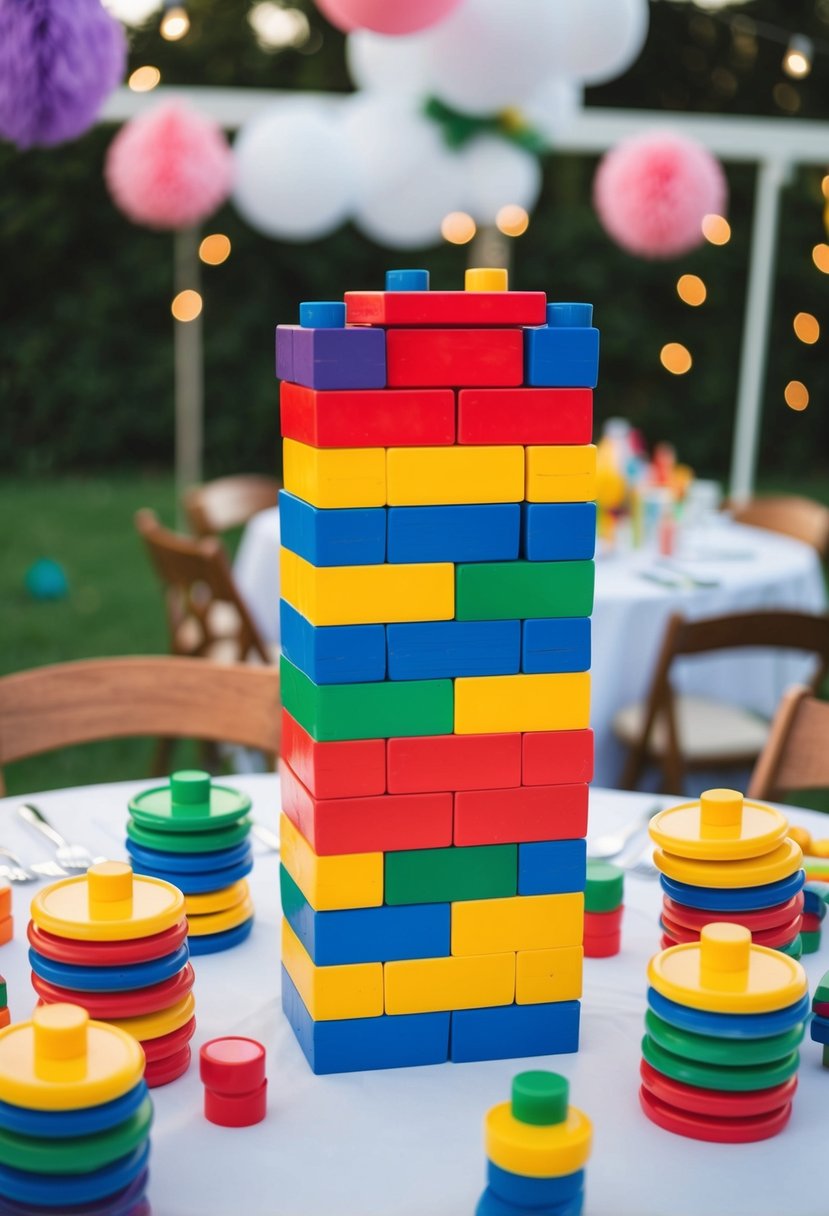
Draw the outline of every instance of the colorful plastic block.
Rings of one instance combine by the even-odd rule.
[[[518,851],[518,895],[552,894],[584,890],[586,881],[586,842],[582,839],[576,839],[520,844]]]
[[[370,739],[403,735],[451,734],[453,718],[453,685],[447,680],[379,682],[370,684],[316,685],[283,656],[280,663],[282,700],[286,709],[314,739],[320,741]]]
[[[523,339],[521,330],[496,328],[440,328],[408,329],[389,329],[385,334],[387,383],[389,387],[448,387],[519,386],[523,378]],[[294,371],[296,380],[297,352],[294,347]],[[366,330],[367,333],[382,333],[375,330]]]
[[[569,618],[540,618],[524,620],[522,627],[522,643],[521,670],[530,673],[557,672],[577,672],[589,670],[591,662],[591,628],[589,618],[585,617]]]
[[[592,561],[567,561],[545,562],[515,561],[507,565],[491,563],[459,564],[456,568],[456,602],[455,615],[457,620],[483,620],[589,616],[593,606],[594,568]]]
[[[291,382],[283,382],[280,389],[280,423],[283,436],[320,448],[355,448],[453,444],[455,440],[455,399],[452,389],[426,390],[399,390],[391,389],[340,391],[316,391]]]
[[[283,598],[314,625],[346,625],[425,620],[451,620],[454,614],[454,568],[450,563],[382,565],[317,568],[284,547],[281,552],[281,587]]]
[[[457,734],[571,730],[582,729],[588,726],[590,702],[590,673],[550,674],[460,678],[455,681],[454,694],[455,706],[454,729]]]
[[[587,784],[563,784],[550,786],[522,786],[512,789],[484,789],[459,791],[455,794],[454,843],[459,846],[496,844],[533,841],[557,841],[583,837],[587,828],[588,790]]]
[[[281,380],[293,380],[293,341],[294,333],[298,327],[294,325],[278,325],[275,331],[275,359],[276,377]]]
[[[578,1051],[580,1005],[578,1001],[564,1001],[547,1004],[509,1005],[505,1007],[452,1012],[450,1058],[454,1063],[568,1053]]]
[[[219,1126],[234,1127],[252,1126],[264,1119],[267,1107],[266,1055],[264,1047],[256,1041],[238,1035],[210,1040],[201,1046],[199,1055],[200,1065],[200,1078],[205,1088],[204,1113],[207,1120]]]
[[[386,788],[386,742],[380,738],[337,742],[318,742],[283,708],[282,716],[281,754],[306,787],[316,798],[338,798],[383,794]],[[415,792],[401,790],[393,792]]]
[[[387,452],[387,501],[390,506],[408,506],[462,504],[517,503],[524,499],[524,449],[518,446],[503,446],[475,447],[451,446],[439,448],[390,448]]]
[[[392,507],[388,509],[388,561],[392,563],[407,562],[462,562],[515,560],[519,553],[520,507],[517,503],[410,507]]]
[[[527,385],[595,388],[598,380],[599,330],[592,326],[592,305],[550,303],[547,307],[547,326],[524,330],[525,352],[525,377]]]
[[[521,781],[521,734],[446,735],[442,736],[389,738],[387,746],[388,789],[391,794],[433,790],[464,790],[518,786]]]
[[[346,317],[349,324],[390,327],[397,326],[506,326],[543,325],[546,317],[546,295],[542,292],[390,290],[384,292],[345,292]]]
[[[592,436],[593,395],[591,390],[576,388],[552,389],[516,388],[509,389],[484,388],[461,390],[458,397],[458,443],[463,444],[589,444]]]
[[[382,906],[383,901],[383,855],[379,853],[324,857],[318,857],[305,839],[285,815],[280,815],[280,843],[282,864],[315,911],[323,911]]]
[[[488,847],[450,848],[390,853],[384,859],[385,883],[385,902],[390,905],[425,903],[439,903],[514,896],[517,891],[517,845],[501,845]]]
[[[386,461],[384,448],[336,448],[319,449],[287,438],[283,444],[283,472],[285,489],[314,506],[321,508],[379,507],[386,504]]]
[[[587,729],[527,733],[522,736],[522,783],[526,785],[588,782],[592,780],[594,761],[594,738],[592,730]]]
[[[490,1007],[513,1003],[515,987],[515,955],[510,953],[491,953],[483,956],[418,959],[390,962],[383,966],[386,1014],[426,1013],[435,1011]]]
[[[428,270],[407,268],[387,270],[385,277],[385,288],[387,292],[403,292],[428,291],[430,286],[430,275]]]
[[[568,947],[519,951],[516,956],[516,1003],[520,1005],[545,1003],[580,999],[582,992],[582,976],[584,951],[581,945],[572,945]]]
[[[476,675],[514,674],[520,671],[522,628],[518,620],[508,621],[449,621],[391,624],[387,627],[388,659],[388,675],[390,680],[432,679]]]
[[[525,498],[530,503],[578,503],[593,500],[596,496],[596,449],[594,445],[568,447],[544,446],[530,446],[526,448]]]
[[[501,951],[530,951],[577,945],[581,940],[583,920],[583,897],[581,893],[514,897],[503,899],[468,900],[452,903],[452,924],[451,949],[453,956],[473,956],[497,953]]]
[[[281,954],[283,964],[309,1012],[315,1021],[380,1016],[383,1012],[383,966],[379,963],[369,963],[316,967],[287,920],[282,919]]]
[[[279,494],[281,544],[315,566],[356,566],[384,563],[386,554],[386,510],[382,508],[320,509],[283,490]]]
[[[570,503],[526,503],[522,505],[521,556],[529,561],[554,561],[592,559],[595,551],[596,531],[596,504],[591,502]]]
[[[279,325],[276,331],[277,375],[281,380],[286,378],[308,387],[318,389],[376,389],[384,387],[387,379],[385,333],[381,330],[358,327],[318,328]]]
[[[282,651],[291,662],[317,684],[341,684],[384,680],[386,672],[386,635],[382,625],[315,626],[283,599],[280,603],[280,631]]]

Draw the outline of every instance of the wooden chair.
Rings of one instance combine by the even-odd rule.
[[[784,695],[774,718],[766,744],[754,768],[748,789],[748,798],[780,801],[782,795],[791,790],[807,790],[829,788],[829,703],[816,699],[808,686],[794,686]]]
[[[824,563],[829,561],[829,507],[808,498],[795,496],[763,496],[751,500],[742,506],[735,506],[732,510],[733,518],[738,522],[784,534],[800,540],[816,549]]]
[[[274,668],[210,663],[202,659],[163,656],[97,659],[43,667],[0,677],[0,795],[4,792],[2,765],[76,744],[119,738],[160,736],[232,743],[260,750],[274,760],[279,751],[281,715],[278,671]]]
[[[810,688],[815,692],[829,669],[829,614],[816,615],[787,611],[745,613],[691,621],[676,613],[669,620],[646,701],[623,708],[613,719],[614,734],[629,749],[620,784],[623,789],[635,789],[648,762],[656,764],[662,771],[664,791],[681,793],[685,769],[750,766],[764,747],[768,733],[768,722],[741,707],[701,697],[675,695],[671,683],[671,671],[676,658],[747,647],[778,648],[814,653],[819,661]]]
[[[259,475],[250,474],[222,478],[191,488],[184,493],[183,504],[189,526],[196,536],[215,536],[246,523],[255,513],[277,505],[279,483],[274,479]]]

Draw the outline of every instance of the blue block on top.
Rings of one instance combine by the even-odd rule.
[[[282,651],[288,659],[317,685],[359,683],[384,680],[386,667],[385,630],[380,624],[345,626],[315,626],[285,601],[280,600],[280,634]]]
[[[283,1010],[314,1073],[318,1075],[442,1063],[448,1060],[450,1013],[443,1012],[314,1022],[289,976],[282,967],[282,1002]]]
[[[823,1045],[829,1044],[829,1020],[820,1016],[813,1015],[810,1026],[810,1034],[812,1040]]]
[[[372,508],[328,509],[317,508],[285,490],[281,490],[279,495],[280,535],[282,545],[317,567],[382,564],[385,560],[386,548],[386,508]]]
[[[521,670],[525,673],[550,673],[583,672],[589,670],[591,661],[591,626],[589,617],[579,618],[538,618],[525,620],[522,627]]]
[[[583,1195],[585,1175],[584,1169],[562,1176],[545,1178],[520,1175],[503,1169],[487,1159],[487,1181],[489,1189],[500,1199],[521,1208],[538,1208],[571,1201]]]
[[[416,562],[465,562],[515,560],[519,554],[520,503],[406,507],[393,507],[388,510],[387,560],[391,563]]]
[[[402,269],[398,270],[387,270],[385,278],[386,292],[397,291],[428,291],[430,284],[430,275],[428,270],[422,269]]]
[[[279,377],[315,389],[343,389],[384,388],[386,381],[385,330],[360,326],[342,327],[308,328],[301,326],[277,326],[277,372]],[[290,350],[290,360],[283,361],[281,351],[283,347]]]
[[[475,1209],[475,1216],[582,1216],[583,1211],[584,1193],[583,1189],[569,1198],[553,1204],[529,1205],[508,1202],[496,1194],[489,1186],[482,1195]]]
[[[452,1015],[450,1058],[455,1062],[464,1062],[569,1053],[578,1051],[580,1001],[567,1001],[553,1003],[518,1005],[454,1011]]]
[[[528,561],[580,560],[593,558],[595,552],[597,512],[595,502],[577,503],[543,503],[522,505],[521,556]]]
[[[432,679],[471,676],[516,674],[520,671],[521,621],[459,621],[400,623],[387,625],[388,676],[392,680]]]
[[[525,384],[531,386],[595,388],[598,379],[599,331],[592,326],[592,305],[586,304],[553,303],[547,305],[547,326],[524,329]]]
[[[518,895],[554,894],[585,891],[586,883],[586,841],[582,839],[527,843],[518,845]]]

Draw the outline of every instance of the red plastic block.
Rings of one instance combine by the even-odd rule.
[[[587,824],[588,786],[582,783],[550,786],[522,786],[510,789],[463,791],[455,795],[454,842],[456,846],[576,839],[585,836]]]
[[[614,935],[620,933],[624,906],[622,905],[610,912],[596,913],[584,913],[584,935],[596,938]]]
[[[523,335],[520,329],[398,329],[387,331],[387,383],[389,387],[498,386],[519,386],[523,378]]]
[[[398,389],[356,390],[316,390],[283,380],[280,389],[281,424],[282,435],[318,448],[337,447],[374,447],[453,444],[455,435],[455,398],[451,389],[421,390]]]
[[[386,787],[385,756],[385,739],[326,742],[315,741],[284,708],[282,714],[282,740],[281,755],[314,797],[326,799],[384,794]]]
[[[521,781],[521,734],[455,735],[389,738],[387,752],[387,779],[389,793],[407,793],[450,790],[455,791],[518,786]]]
[[[462,389],[458,399],[458,442],[462,444],[530,444],[553,445],[590,444],[592,437],[593,392],[588,388],[529,388],[499,389]]]
[[[594,737],[591,729],[525,733],[523,739],[522,784],[527,785],[541,785],[591,781],[593,773]]]
[[[370,292],[345,292],[346,323],[383,326],[486,326],[533,326],[546,324],[546,295],[542,292],[480,292],[460,291]]]
[[[427,793],[357,798],[315,799],[283,760],[280,764],[280,784],[283,810],[319,856],[436,848],[449,846],[452,842],[453,795],[449,793]]]

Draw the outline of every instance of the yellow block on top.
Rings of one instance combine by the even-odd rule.
[[[321,911],[381,906],[383,902],[383,853],[360,853],[319,857],[291,821],[283,813],[280,817],[281,862],[314,910]]]
[[[317,1021],[381,1016],[383,1012],[383,967],[381,963],[316,966],[288,922],[282,919],[282,962],[312,1018]]]
[[[281,593],[284,599],[316,626],[447,620],[453,619],[455,606],[455,572],[453,563],[385,564],[361,566],[316,567],[284,547],[281,551]]]
[[[455,956],[494,954],[504,951],[521,951],[580,945],[582,941],[584,897],[582,893],[569,893],[472,900],[451,903],[451,954]]]
[[[571,502],[592,501],[596,496],[596,445],[574,445],[570,446],[530,446],[526,448],[526,500],[530,502]]]
[[[338,508],[384,506],[386,501],[386,461],[385,450],[381,448],[333,448],[319,449],[286,437],[283,443],[283,476],[285,489],[319,508]]]
[[[580,999],[582,991],[583,951],[582,946],[569,946],[564,948],[521,951],[516,955],[516,1004],[546,1003]]]
[[[465,279],[464,286],[466,291],[473,292],[504,292],[508,290],[508,271],[503,268],[468,268],[465,272]]]
[[[384,965],[385,1009],[387,1014],[416,1013],[506,1005],[512,1003],[515,989],[515,955],[504,953],[470,957],[447,957],[389,962]]]
[[[391,506],[423,505],[442,505],[520,502],[524,497],[524,449],[519,446],[476,446],[459,445],[446,447],[390,448],[387,452],[387,501]]]
[[[510,676],[463,677],[455,680],[455,714],[454,729],[456,734],[499,733],[583,729],[589,726],[590,704],[590,673],[525,674]]]

